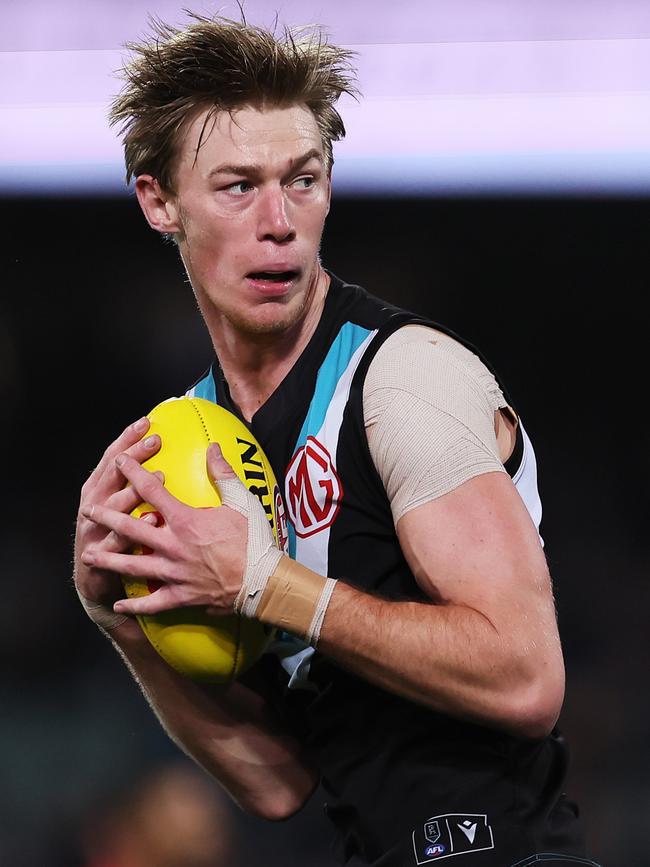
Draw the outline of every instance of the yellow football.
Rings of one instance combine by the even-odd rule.
[[[260,446],[246,427],[235,415],[205,399],[183,397],[162,402],[148,414],[151,424],[148,434],[160,434],[162,445],[160,451],[142,465],[150,471],[160,470],[164,473],[165,487],[175,497],[193,507],[216,507],[221,503],[218,491],[207,474],[206,451],[209,443],[218,442],[225,458],[239,477],[262,503],[277,541],[279,520],[280,546],[284,546],[286,535],[282,502],[273,471]],[[259,622],[236,615],[221,617],[208,616],[202,608],[187,607],[153,615],[137,616],[140,625],[151,644],[170,666],[188,677],[199,681],[228,682],[239,676],[262,655],[272,636],[271,631]],[[128,597],[139,597],[153,592],[160,586],[154,579],[146,580],[123,576],[122,580]],[[151,505],[144,503],[131,512],[136,518],[155,510]],[[135,550],[146,556],[147,551]]]

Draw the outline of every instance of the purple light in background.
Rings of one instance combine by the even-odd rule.
[[[465,3],[406,3],[364,20],[371,4],[327,3],[325,22],[335,38],[358,33],[361,21],[367,26],[366,38],[383,35],[385,44],[356,44],[363,102],[343,101],[342,110],[349,136],[337,148],[336,187],[345,192],[404,189],[427,192],[479,189],[518,190],[548,184],[550,189],[650,190],[650,38],[620,38],[639,31],[650,36],[650,12],[640,13],[637,3],[621,2],[614,17],[610,3],[576,1],[569,10],[553,1],[526,3],[527,18],[505,0]],[[76,189],[119,192],[124,189],[121,146],[105,120],[109,101],[120,85],[113,72],[121,65],[121,50],[17,50],[0,52],[0,190]],[[83,39],[94,42],[99,20],[104,43],[142,35],[147,20],[141,4],[111,4],[111,23],[106,19],[108,5],[82,7],[69,1],[65,8],[80,13],[74,20],[60,15],[48,35],[39,29],[50,13],[31,18],[32,30],[20,29],[25,18],[22,5],[0,39],[5,47],[44,44],[71,47]],[[307,14],[322,15],[324,4],[288,3],[282,5],[289,22]],[[268,21],[269,3],[251,2],[246,5],[251,20]],[[182,21],[177,6],[159,2],[155,10],[164,17]],[[437,31],[448,39],[434,43],[416,41]],[[396,34],[405,34],[406,20],[413,43],[395,43]],[[485,16],[487,6],[496,17]]]
[[[318,24],[324,26],[336,41],[346,44],[591,40],[650,38],[650,5],[640,0],[467,0],[402,0],[398,3],[367,0],[245,0],[246,15],[250,22],[271,25],[277,14],[281,24]],[[238,19],[239,12],[235,1],[180,3],[175,0],[68,0],[4,0],[0,44],[0,51],[115,49],[145,33],[148,14],[152,13],[175,25],[187,20],[181,7],[188,6],[204,14],[218,13]]]

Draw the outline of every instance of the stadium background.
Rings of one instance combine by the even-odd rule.
[[[337,274],[452,327],[480,347],[504,378],[536,446],[545,513],[542,528],[554,581],[568,673],[567,695],[561,723],[573,749],[569,791],[581,804],[594,856],[609,867],[640,867],[647,864],[649,780],[647,663],[648,547],[645,298],[647,288],[650,172],[647,163],[648,121],[628,147],[599,147],[597,164],[556,149],[551,160],[502,159],[498,186],[487,163],[469,179],[470,159],[455,169],[467,180],[444,184],[423,155],[375,160],[356,153],[344,160],[323,245],[323,262]],[[23,68],[25,52],[43,53],[47,46],[14,29],[0,43],[5,151],[1,151],[0,243],[1,247],[0,370],[4,503],[0,534],[3,574],[0,614],[0,864],[10,867],[86,867],[80,842],[104,813],[150,773],[181,758],[162,733],[120,660],[81,612],[70,582],[71,539],[79,488],[108,442],[161,399],[182,392],[210,362],[210,346],[174,248],[165,244],[147,227],[133,198],[114,184],[121,167],[100,171],[102,183],[92,184],[92,160],[77,170],[84,183],[70,184],[76,162],[45,183],[44,160],[27,165],[5,148],[21,134],[10,111],[13,69]],[[316,799],[294,820],[273,826],[228,808],[222,819],[236,840],[227,867],[299,864],[327,867],[329,832]],[[650,23],[639,10],[643,4],[621,3],[617,28],[609,18],[606,33],[586,15],[581,22],[595,40],[624,39],[635,50],[650,37]],[[547,4],[544,19],[529,2],[530,19],[551,28],[567,24],[558,4]],[[136,38],[145,27],[145,6],[130,11],[128,38]],[[412,25],[434,21],[423,3],[405,3]],[[637,67],[638,95],[648,98],[649,69]],[[493,13],[507,21],[513,5],[493,2]],[[69,18],[69,48],[78,51],[76,31]],[[48,10],[34,2],[34,23]],[[341,14],[342,4],[332,4],[330,15]],[[404,190],[394,179],[403,168]],[[341,36],[322,13],[335,39]]]

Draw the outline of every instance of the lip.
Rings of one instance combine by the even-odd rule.
[[[246,276],[246,281],[256,292],[268,297],[278,297],[286,294],[300,277],[300,270],[286,263],[275,263],[272,265],[267,265],[250,271]],[[291,275],[286,279],[280,280],[253,276],[257,274],[264,274],[266,273],[287,273]]]

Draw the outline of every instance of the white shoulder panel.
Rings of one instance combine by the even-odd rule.
[[[523,454],[521,464],[514,476],[513,481],[539,533],[542,514],[542,506],[537,483],[537,462],[532,444],[520,420],[520,425],[523,438]]]

